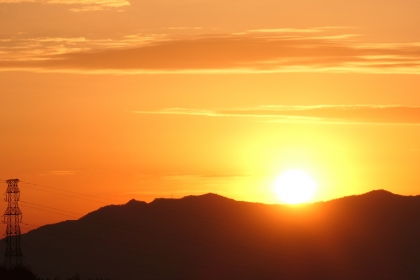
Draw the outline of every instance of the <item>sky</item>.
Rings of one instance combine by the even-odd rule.
[[[212,192],[238,200],[267,203],[281,203],[273,190],[275,179],[287,169],[302,169],[317,182],[317,191],[311,202],[322,201],[383,189],[402,195],[418,195],[420,178],[420,35],[418,31],[420,2],[415,0],[392,1],[388,0],[293,0],[222,0],[0,0],[0,150],[0,184],[6,189],[5,179],[19,178],[24,219],[28,224],[39,225],[76,217],[105,205],[123,203],[133,198],[149,202],[156,198],[175,198]]]

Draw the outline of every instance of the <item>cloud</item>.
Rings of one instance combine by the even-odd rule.
[[[48,173],[51,175],[56,175],[60,176],[65,175],[72,175],[76,174],[76,171],[70,170],[61,170],[59,171],[49,171]]]
[[[297,28],[279,28],[277,29],[257,29],[247,31],[250,33],[256,32],[254,33],[313,33],[322,32],[322,30],[318,28],[299,29]]]
[[[378,105],[328,105],[306,106],[285,106],[270,105],[247,109],[209,110],[188,109],[180,108],[169,108],[156,111],[135,111],[135,113],[142,114],[182,115],[189,115],[209,117],[229,117],[258,118],[268,122],[319,123],[359,124],[403,124],[420,125],[420,106]]]
[[[222,180],[222,181],[245,177],[247,176],[243,174],[184,174],[174,173],[172,174],[165,174],[161,176],[161,179],[165,180],[178,181],[193,181],[214,180],[218,180],[216,181]]]
[[[30,3],[53,4],[72,5],[77,5],[78,8],[69,9],[75,12],[86,11],[98,10],[102,10],[112,8],[119,8],[130,5],[129,1],[125,0],[0,0],[0,3],[16,4],[19,3]]]
[[[235,178],[239,178],[248,176],[247,174],[239,173],[201,173],[197,174],[185,173],[174,172],[170,173],[157,173],[139,174],[135,176],[144,180],[156,179],[155,180],[179,181],[192,181],[213,180],[223,180]]]
[[[0,69],[36,69],[46,71],[66,71],[128,73],[233,73],[290,72],[346,72],[369,73],[403,73],[420,74],[420,44],[416,43],[396,44],[362,44],[350,39],[354,34],[327,35],[323,36],[316,32],[316,36],[312,36],[311,28],[301,34],[290,34],[289,30],[278,33],[281,29],[274,32],[256,32],[215,36],[193,36],[182,38],[171,38],[165,37],[158,40],[149,40],[147,44],[127,44],[127,37],[120,41],[121,47],[114,47],[105,44],[86,50],[82,48],[91,46],[92,42],[80,43],[73,49],[57,48],[61,53],[46,52],[35,59],[29,60],[0,61]]]
[[[38,61],[49,61],[57,57],[71,53],[90,52],[97,51],[101,49],[118,49],[149,44],[163,39],[165,35],[157,34],[131,34],[118,39],[89,39],[85,37],[42,37],[26,38],[17,36],[11,39],[0,39],[0,63],[14,65],[22,64],[30,68],[31,63]]]

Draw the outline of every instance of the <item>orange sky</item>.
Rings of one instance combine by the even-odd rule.
[[[318,189],[314,202],[381,189],[404,195],[419,195],[420,131],[420,35],[418,31],[420,2],[412,0],[393,1],[307,0],[292,1],[172,0],[141,1],[111,0],[54,0],[40,1],[0,0],[0,122],[2,130],[0,137],[0,179],[18,178],[22,181],[41,185],[38,191],[34,185],[20,184],[23,201],[82,214],[109,203],[125,202],[132,198],[149,201],[157,197],[175,197],[213,192],[239,200],[279,203],[273,191],[273,182],[285,169],[296,168],[305,170],[318,182]],[[72,218],[27,207],[32,204],[21,203],[26,223],[38,225]],[[57,194],[72,194],[67,191],[115,200],[91,201]]]

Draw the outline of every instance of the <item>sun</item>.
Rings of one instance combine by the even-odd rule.
[[[316,182],[305,172],[301,170],[295,169],[291,169],[286,171],[281,175],[277,179],[274,184],[274,190],[278,197],[283,203],[290,204],[294,204],[305,203],[311,200],[315,193],[317,188]]]

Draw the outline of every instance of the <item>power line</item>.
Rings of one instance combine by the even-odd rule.
[[[159,211],[156,209],[151,210],[155,213],[160,213],[164,215],[168,215],[169,214],[173,215],[180,214],[183,218],[186,213],[182,213],[180,212],[176,213],[172,211],[168,212],[169,211]],[[78,213],[77,213],[46,206],[29,202],[26,202],[26,203],[42,207],[60,211],[72,213],[80,215],[82,214]],[[78,218],[78,217],[67,215],[60,213],[39,208],[32,207],[27,205],[24,206],[39,210],[53,213],[74,218]],[[101,222],[100,224],[106,225],[109,226],[114,226],[115,228],[115,222],[116,221],[107,220],[103,219],[92,219],[92,217],[90,217],[91,220],[95,220],[104,221],[108,222],[111,221],[114,225],[109,225],[111,224]],[[219,223],[222,221],[218,219],[212,219],[212,218],[195,215],[195,216],[201,218],[197,220],[199,221],[203,219],[211,219],[216,221]],[[244,247],[230,244],[229,248],[230,247],[236,247],[244,249],[247,249]],[[156,230],[145,228],[143,226],[142,230],[154,231]],[[134,230],[126,227],[117,226],[126,230]],[[294,258],[296,256],[294,256],[287,255],[283,257],[287,257],[290,258],[290,257]],[[173,234],[169,236],[171,237],[165,236],[165,238],[173,238]],[[81,197],[71,196],[81,199],[88,200]],[[56,194],[69,196],[69,195],[57,193]],[[185,235],[181,235],[177,234],[178,236],[185,237]],[[366,270],[366,268],[357,268],[360,269]],[[162,232],[157,232],[161,235],[162,235]],[[52,188],[51,186],[51,189],[58,189],[56,188]],[[225,245],[218,244],[218,245],[223,246]],[[202,241],[207,241],[203,239],[202,239]],[[389,273],[387,272],[382,272],[385,273]],[[35,185],[37,184],[33,184],[31,185]],[[41,191],[45,191],[47,190],[43,190]],[[94,202],[98,202],[100,201],[96,201]],[[257,256],[255,257],[259,257],[261,256]],[[272,252],[269,253],[272,254]],[[49,192],[51,191],[46,191]],[[51,192],[54,193],[56,192]],[[333,264],[336,265],[338,264]]]
[[[80,195],[85,196],[93,197],[94,198],[98,198],[103,200],[114,201],[112,202],[124,203],[118,200],[106,198],[94,195],[91,195],[79,192],[72,191],[60,189],[61,188],[56,188],[49,186],[33,183],[29,182],[21,181],[20,182],[24,184],[33,185],[35,186],[47,188],[55,190],[62,191],[66,192]]]
[[[42,207],[56,210],[60,211],[74,214],[82,216],[83,215],[85,214],[83,214],[74,212],[60,209],[52,207],[46,206],[39,204],[29,202],[25,201],[20,200],[22,201],[21,202],[25,204],[29,204],[38,206]]]
[[[37,190],[51,193],[66,196],[80,199],[84,200],[97,202],[102,203],[104,202],[102,202],[94,200],[87,199],[82,197],[65,194],[58,193],[40,189],[39,188],[29,187],[30,188]],[[191,216],[195,216],[199,218],[199,220],[205,219],[208,220],[212,220],[216,221],[220,223],[220,221],[210,217],[199,216],[192,213],[187,214]],[[175,215],[185,217],[185,213],[173,211],[169,212],[170,215]],[[169,213],[166,211],[157,211],[155,208],[154,212],[157,213],[161,212],[161,214],[166,215]],[[36,184],[34,183],[24,182],[22,183],[38,186],[43,186],[43,185]],[[56,188],[52,187],[44,186],[48,188],[63,191],[67,191]],[[83,214],[73,212],[73,213],[78,215],[83,216]],[[73,192],[71,193],[76,193],[81,195],[85,195],[83,193]],[[63,215],[62,214],[50,211],[46,212],[55,213],[61,215]],[[229,225],[233,222],[229,221],[228,223]],[[48,207],[46,208],[50,208],[54,209],[52,207]],[[35,209],[41,210],[42,209],[34,208]],[[64,210],[65,212],[69,212],[67,211]],[[76,218],[80,218],[78,217],[73,217]],[[122,203],[120,204],[124,204],[126,203]],[[63,210],[59,210],[59,211],[63,211]],[[69,215],[65,215],[63,216],[67,216]],[[97,197],[99,196],[94,196]],[[46,206],[41,206],[44,207]]]
[[[26,207],[39,210],[47,212],[56,214],[69,217],[73,218],[77,218],[79,217],[72,216],[65,214],[52,211],[46,210],[44,209],[31,206],[26,205],[23,207]]]
[[[116,227],[126,230],[131,231],[142,233],[142,231],[136,230],[121,224],[117,223],[114,221],[103,219],[89,217],[91,221],[102,225]],[[181,238],[186,237],[186,235],[169,233],[167,236],[163,235],[161,231],[157,231],[153,229],[148,228],[140,227],[141,230],[145,230],[156,234],[166,239],[176,239],[177,236]],[[27,207],[56,214],[65,216],[73,218],[79,218],[77,217],[64,214],[52,211],[25,205]],[[247,248],[243,246],[233,245],[235,244],[229,244],[229,247],[235,247],[235,248],[247,250]],[[200,239],[207,243],[211,243],[213,245],[224,246],[219,244],[214,244],[214,241],[206,239]],[[163,213],[163,211],[153,211],[154,213],[165,214],[172,214],[172,212],[167,212]],[[286,255],[286,257],[290,257],[295,258],[295,256],[290,255]],[[196,239],[192,242],[196,242],[201,240],[196,238],[195,238]],[[67,211],[56,208],[53,208],[62,211]],[[273,252],[268,252],[269,254],[273,254]],[[316,263],[320,261],[314,260]],[[388,254],[390,252],[385,252]],[[111,222],[112,224],[108,223]],[[235,252],[239,253],[238,251]],[[43,207],[45,206],[40,206]],[[262,256],[257,256],[260,257]],[[337,265],[339,264],[334,264]]]
[[[87,199],[83,197],[59,193],[32,187],[26,186],[27,187],[37,190],[51,193],[64,196],[71,197],[94,202],[104,203],[104,202],[93,200]],[[154,210],[155,213],[159,213],[165,215],[169,215],[167,214],[183,217],[187,214],[187,213],[176,211],[171,211],[168,213],[168,211],[159,211],[155,209]],[[75,192],[64,190],[57,188],[46,186],[41,185],[33,183],[26,182],[20,181],[26,184],[37,186],[41,186],[52,189],[57,190],[69,192],[85,196],[85,194],[77,192]],[[193,213],[188,213],[189,216],[193,216],[198,218],[200,221],[204,219],[209,220],[217,221],[219,223],[224,221],[222,220],[204,216],[196,215]],[[225,223],[231,225],[233,221],[228,221]],[[75,214],[83,216],[83,214],[77,213],[73,213]],[[125,204],[125,202],[122,202],[118,201],[122,204]],[[98,196],[92,196],[94,197],[101,198]],[[104,199],[106,198],[102,198],[100,199]],[[112,200],[115,201],[117,200]],[[44,207],[46,206],[41,206]]]
[[[199,218],[195,221],[203,222],[204,218],[206,220],[212,220],[220,224],[221,223],[225,223],[230,225],[236,221],[226,221],[219,219],[217,219],[200,215],[197,215],[193,213],[189,213],[174,211],[173,210],[169,211],[160,211],[156,209],[152,209],[153,213],[156,213],[161,214],[167,216],[168,214],[178,216],[184,218],[187,213],[189,216],[193,216]],[[23,202],[42,207],[56,210],[60,211],[75,214],[79,216],[72,216],[52,211],[47,211],[47,210],[34,207],[31,207],[27,205],[25,205],[25,207],[29,207],[35,209],[52,213],[78,219],[78,218],[84,214],[69,211],[51,207],[33,203],[29,202],[27,202],[21,201]],[[39,185],[39,184],[24,182],[27,184],[35,185]],[[111,220],[98,219],[100,220],[109,222]],[[47,187],[53,189],[57,189],[59,188]],[[65,195],[67,194],[63,194],[55,193],[61,195]],[[74,197],[77,198],[82,199],[84,198],[78,197]],[[115,223],[115,220],[110,222]],[[83,193],[79,193],[77,194],[81,194]],[[252,228],[251,225],[250,228]],[[44,191],[46,190],[41,190]]]
[[[88,201],[101,203],[101,204],[105,203],[104,201],[100,201],[96,200],[88,199],[78,196],[66,194],[59,193],[51,191],[41,189],[30,186],[24,186],[24,187],[33,189],[41,191],[55,194],[64,196],[76,198]]]

